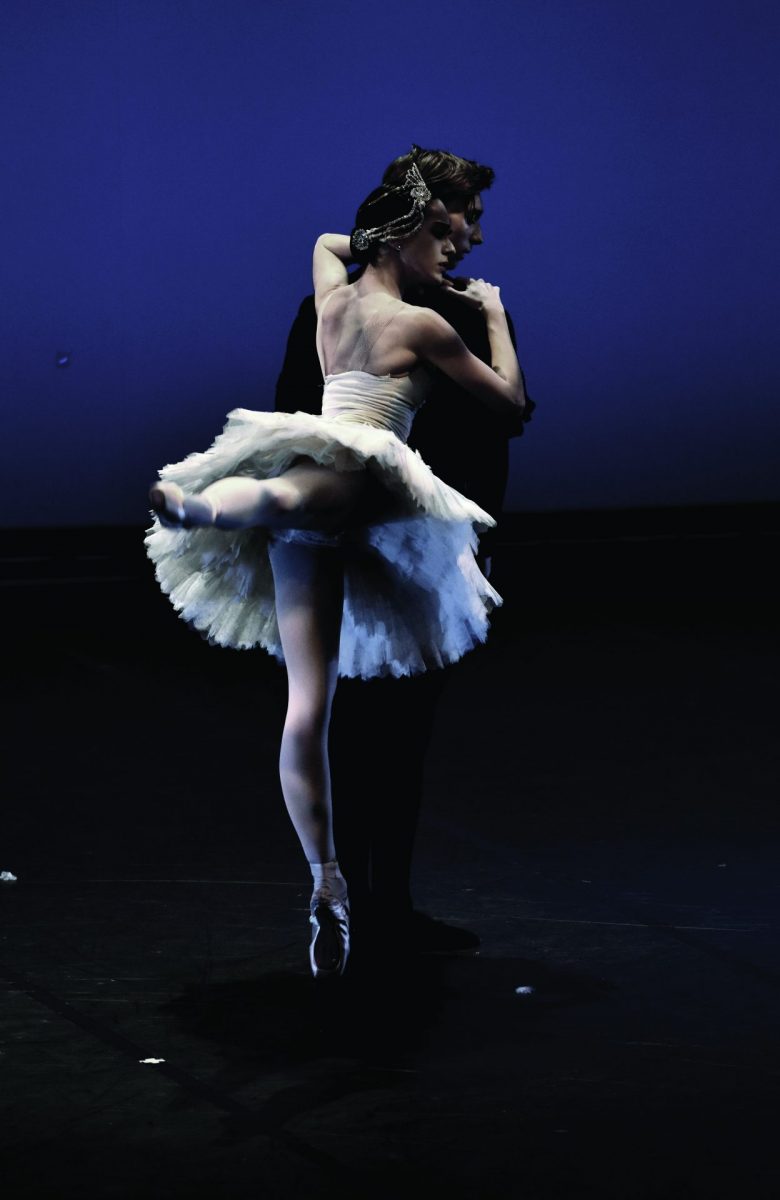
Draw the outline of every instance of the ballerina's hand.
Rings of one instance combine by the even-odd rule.
[[[452,281],[444,280],[445,290],[456,296],[469,307],[486,312],[492,309],[504,310],[500,297],[500,288],[487,282],[483,279],[464,279],[460,278]]]

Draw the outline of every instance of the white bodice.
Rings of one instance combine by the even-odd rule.
[[[407,441],[415,414],[424,402],[430,381],[426,372],[418,366],[413,373],[401,376],[381,376],[358,370],[347,371],[325,376],[322,407],[322,415],[328,419],[365,424],[390,431],[403,442]]]

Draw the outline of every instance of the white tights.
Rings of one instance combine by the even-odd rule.
[[[200,495],[186,498],[188,507],[204,503],[211,510],[207,521],[225,529],[238,529],[260,526],[272,529],[299,528],[329,531],[341,524],[365,493],[367,478],[365,470],[338,472],[303,458],[277,478],[261,480],[246,476],[234,476],[221,479],[206,487]]]
[[[335,860],[328,747],[328,732],[337,676],[343,601],[343,562],[340,550],[271,539],[269,551],[274,578],[276,612],[288,678],[288,705],[280,752],[280,780],[287,809],[309,864],[326,864]],[[216,524],[224,528],[243,528],[259,524],[272,528],[303,528],[327,531],[339,526],[363,495],[367,480],[364,471],[341,473],[304,461],[276,479],[261,481],[240,476],[221,480],[207,487],[201,496],[219,508]]]
[[[277,616],[288,677],[288,705],[280,752],[280,778],[285,802],[308,863],[327,863],[335,858],[332,818],[328,734],[333,696],[336,686],[343,597],[343,565],[340,551],[272,540],[270,550],[275,586]]]
[[[271,538],[269,551],[274,578],[276,612],[288,676],[288,706],[280,753],[280,777],[285,803],[309,864],[334,864],[335,856],[333,837],[328,735],[332,704],[337,677],[343,602],[343,561],[339,549]],[[272,530],[293,529],[330,533],[340,528],[366,494],[367,476],[365,470],[337,472],[303,457],[281,476],[264,480],[239,475],[218,480],[196,495],[185,495],[181,501],[189,524],[239,530],[260,525]]]

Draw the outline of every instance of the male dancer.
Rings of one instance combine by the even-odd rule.
[[[475,951],[480,945],[477,935],[414,911],[410,890],[411,861],[422,796],[424,761],[433,726],[436,705],[449,673],[437,669],[409,680],[340,681],[335,697],[330,740],[335,834],[340,865],[348,881],[356,949],[373,932],[380,954],[389,939],[397,949],[421,952]],[[435,372],[433,386],[415,419],[409,444],[418,450],[435,474],[498,518],[501,512],[508,474],[508,439],[520,435],[535,406],[528,399],[522,415],[500,418],[442,373]],[[482,241],[482,192],[493,184],[493,169],[444,151],[416,149],[392,162],[384,173],[384,184],[401,180],[413,158],[434,198],[441,199],[449,211],[454,250],[450,270]],[[323,381],[315,346],[316,317],[312,295],[303,300],[289,336],[286,354],[276,391],[276,409],[320,413]],[[403,298],[435,309],[451,324],[474,354],[490,363],[490,349],[483,315],[443,289],[429,288]],[[482,571],[489,574],[494,530],[480,538],[479,560]]]

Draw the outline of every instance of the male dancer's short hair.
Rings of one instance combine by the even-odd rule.
[[[434,199],[440,199],[445,205],[454,200],[467,198],[489,188],[495,179],[495,173],[492,168],[443,150],[413,147],[412,151],[395,159],[386,169],[383,178],[383,184],[399,184],[414,160]]]

